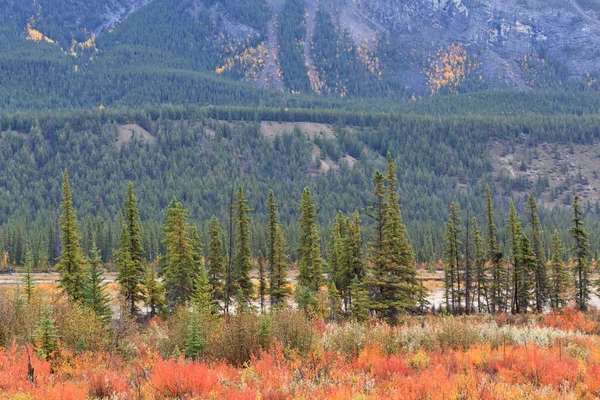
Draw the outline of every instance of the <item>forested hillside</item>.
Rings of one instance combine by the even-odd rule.
[[[600,199],[593,188],[597,178],[593,150],[583,160],[585,169],[572,163],[573,148],[593,148],[600,134],[597,127],[600,120],[595,115],[547,116],[536,115],[443,117],[295,109],[286,111],[278,109],[166,107],[72,113],[18,114],[5,116],[2,121],[0,217],[3,224],[2,245],[16,265],[24,261],[23,237],[36,242],[36,259],[45,257],[56,245],[48,242],[53,234],[55,240],[62,171],[68,168],[75,191],[74,202],[83,221],[82,235],[90,245],[92,237],[103,237],[102,256],[110,261],[118,241],[123,189],[132,181],[139,192],[147,255],[151,258],[162,249],[159,238],[164,209],[174,196],[190,210],[190,218],[206,228],[212,214],[226,221],[231,190],[238,184],[244,184],[253,214],[254,250],[264,249],[266,238],[260,226],[266,219],[265,197],[270,189],[281,199],[282,223],[291,244],[299,240],[292,224],[297,216],[296,204],[305,186],[314,190],[324,234],[337,211],[366,213],[373,173],[381,167],[388,151],[397,161],[400,193],[406,221],[418,260],[430,262],[442,257],[444,224],[449,203],[454,201],[474,216],[483,216],[482,195],[487,184],[491,185],[501,216],[508,210],[508,199],[514,199],[518,209],[523,210],[527,194],[532,193],[542,202],[541,219],[545,228],[544,241],[549,252],[552,230],[569,225],[568,209],[574,193],[581,193],[589,228],[596,233]],[[594,255],[600,248],[597,239],[593,236]],[[567,165],[555,171],[551,165]],[[501,238],[506,236],[501,224]]]

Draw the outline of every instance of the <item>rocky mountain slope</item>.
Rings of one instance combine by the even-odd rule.
[[[14,50],[24,41],[48,42],[67,55],[79,54],[86,44],[95,53],[87,60],[75,60],[78,70],[103,59],[126,59],[128,64],[150,63],[185,70],[202,70],[234,80],[252,82],[257,86],[308,93],[365,96],[422,96],[430,93],[468,91],[498,88],[528,89],[558,87],[571,84],[595,86],[600,60],[600,0],[239,0],[109,0],[74,0],[67,3],[57,0],[6,0],[0,7],[0,48]]]

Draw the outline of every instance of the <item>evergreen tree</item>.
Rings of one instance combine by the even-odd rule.
[[[279,224],[277,224],[274,238],[272,251],[273,255],[273,269],[269,279],[270,282],[269,287],[271,306],[272,309],[277,309],[285,305],[286,297],[291,294],[291,290],[287,277],[288,263],[287,256],[285,252],[285,241]]]
[[[529,212],[531,227],[531,246],[536,259],[534,277],[534,284],[536,311],[539,313],[543,312],[543,309],[547,301],[548,295],[548,286],[546,264],[543,248],[541,241],[541,229],[540,222],[537,211],[537,205],[532,193],[531,195],[530,193],[527,204],[527,208]]]
[[[298,254],[299,258],[299,268],[298,285],[307,289],[315,298],[319,291],[322,281],[322,262],[320,246],[320,237],[317,222],[317,209],[309,189],[305,187],[300,204],[300,213],[299,224],[300,234]]]
[[[224,304],[225,292],[225,282],[224,284],[225,274],[226,262],[223,250],[223,243],[222,238],[223,232],[219,220],[213,215],[209,227],[209,238],[210,238],[207,258],[208,278],[212,293],[213,293],[215,305]]]
[[[110,298],[106,291],[107,283],[103,283],[102,271],[100,264],[100,259],[99,252],[94,242],[92,245],[90,257],[88,260],[89,268],[88,277],[85,285],[84,294],[84,305],[91,310],[106,324],[110,323],[112,316],[112,311],[110,307]]]
[[[274,246],[279,225],[280,225],[278,211],[278,206],[276,201],[272,190],[270,190],[267,201],[268,219],[268,227],[267,244],[268,248],[267,253],[269,268],[269,274],[273,273],[275,263],[274,256]]]
[[[143,298],[145,269],[142,264],[143,260],[143,248],[141,234],[141,226],[137,203],[133,190],[133,184],[129,183],[124,204],[124,214],[119,248],[117,252],[117,281],[121,288],[121,292],[129,306],[131,315],[135,315],[137,311],[136,303]]]
[[[419,281],[418,285],[417,298],[417,311],[421,314],[426,314],[429,310],[431,306],[431,304],[427,298],[427,294],[428,294],[427,290],[424,285],[423,281]]]
[[[207,343],[206,332],[202,329],[200,315],[194,308],[190,314],[190,318],[185,339],[185,347],[184,352],[186,357],[195,360],[199,359],[204,353]]]
[[[267,279],[266,278],[265,264],[262,252],[259,251],[257,260],[258,268],[259,290],[260,307],[261,313],[264,313],[266,309]]]
[[[398,314],[403,311],[414,309],[416,305],[417,284],[413,253],[408,241],[405,227],[402,222],[399,200],[397,193],[397,185],[396,168],[390,154],[388,154],[384,196],[385,200],[383,215],[373,214],[382,221],[376,220],[376,224],[383,222],[383,229],[381,233],[376,229],[376,235],[382,234],[381,238],[376,237],[372,246],[376,252],[370,284],[373,295],[372,305],[378,316],[393,321],[397,318]],[[378,177],[376,173],[375,180],[375,195],[376,199],[374,203],[376,208],[380,198]],[[376,249],[380,246],[380,250]]]
[[[339,291],[336,286],[334,281],[330,279],[328,282],[327,293],[329,313],[329,320],[334,322],[338,322],[342,319],[343,313],[341,306],[342,303]]]
[[[361,281],[357,275],[355,275],[351,282],[350,289],[351,296],[350,313],[351,318],[357,322],[361,322],[367,320],[370,316],[369,310],[370,306],[369,301],[369,295],[364,285]]]
[[[460,222],[457,208],[454,202],[450,206],[450,215],[446,226],[445,243],[445,257],[446,261],[445,274],[445,288],[446,306],[452,313],[460,312],[461,308],[460,281],[460,260],[461,256],[460,249]]]
[[[550,264],[550,301],[552,309],[558,309],[568,305],[567,297],[570,286],[570,276],[565,265],[564,260],[565,253],[564,248],[559,237],[558,231],[554,229],[552,244],[552,258]]]
[[[344,294],[344,301],[345,309],[347,309],[349,299],[347,295],[349,283],[348,278],[348,269],[345,245],[344,241],[347,234],[347,220],[341,211],[338,211],[329,238],[329,249],[327,259],[329,278],[334,282],[337,289]]]
[[[197,268],[194,261],[194,257],[190,235],[190,228],[187,224],[187,210],[183,209],[181,203],[177,203],[168,211],[168,219],[165,227],[166,235],[164,242],[166,249],[166,262],[162,271],[163,282],[166,290],[166,297],[168,304],[171,309],[176,305],[182,305],[188,302],[194,290],[194,279],[197,272]]]
[[[252,256],[250,243],[251,239],[249,226],[251,219],[249,215],[251,211],[248,205],[248,200],[244,195],[242,185],[239,185],[236,200],[236,224],[237,230],[236,239],[236,248],[234,262],[234,269],[235,287],[242,292],[238,291],[236,298],[237,301],[242,301],[247,304],[251,301],[254,292],[252,282],[250,276],[250,272],[252,268],[251,258]]]
[[[59,350],[59,343],[58,332],[52,316],[52,311],[48,305],[43,310],[40,318],[36,325],[34,336],[34,342],[38,356],[48,361],[56,356]]]
[[[503,257],[500,248],[497,237],[497,229],[493,219],[495,213],[491,194],[490,187],[486,185],[486,206],[487,228],[486,237],[488,258],[491,265],[490,307],[492,313],[499,311],[506,310],[506,302],[504,298],[504,283],[507,277],[506,272],[502,265],[502,261]]]
[[[161,312],[165,305],[165,292],[164,287],[157,279],[157,275],[155,269],[154,264],[149,264],[145,275],[144,286],[144,290],[145,294],[144,298],[146,306],[150,309],[149,317],[152,318]]]
[[[23,280],[23,285],[28,304],[30,302],[33,294],[34,289],[33,276],[33,263],[34,263],[32,250],[28,245],[25,255],[25,260]]]
[[[79,240],[76,214],[73,209],[72,195],[68,177],[68,173],[65,169],[63,177],[63,198],[61,220],[61,226],[62,232],[61,241],[63,250],[56,268],[60,274],[60,285],[67,294],[70,301],[79,302],[83,302],[83,291],[86,274],[85,267],[85,262]]]
[[[345,282],[351,283],[357,277],[361,283],[367,275],[362,252],[362,242],[360,226],[361,223],[359,215],[357,211],[355,211],[351,220],[347,220],[347,225],[346,234],[343,241],[344,249],[343,253],[345,260],[345,273],[346,277]],[[348,288],[347,302],[352,302],[352,292],[350,288]]]
[[[576,291],[576,305],[582,311],[587,311],[590,297],[590,269],[589,264],[590,246],[588,234],[584,228],[584,224],[582,220],[583,212],[579,203],[580,199],[579,194],[575,194],[572,205],[573,225],[569,230],[575,242],[572,250],[573,258],[575,262],[575,267],[576,279],[575,283]]]
[[[206,316],[214,314],[217,310],[215,305],[214,298],[206,271],[203,266],[199,271],[194,284],[195,290],[191,298],[191,302],[194,309],[202,315]]]
[[[481,314],[486,308],[489,313],[488,282],[488,272],[486,267],[484,245],[480,230],[475,216],[472,221],[474,239],[475,263],[475,286],[477,302],[477,308]]]
[[[199,236],[196,228],[192,228],[191,241],[192,253],[194,265],[193,279],[196,280],[200,274],[204,274],[206,277],[206,271],[204,263],[204,259],[202,254],[203,250],[203,245]],[[194,285],[194,290],[198,289]]]

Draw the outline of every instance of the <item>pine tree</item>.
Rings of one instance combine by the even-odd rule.
[[[548,286],[546,266],[546,261],[544,255],[543,247],[541,241],[541,231],[540,222],[537,211],[537,205],[532,193],[528,197],[527,207],[530,216],[531,230],[531,246],[536,258],[534,277],[534,284],[536,311],[539,313],[543,312],[543,309],[547,301],[548,295]]]
[[[264,258],[263,257],[262,252],[259,251],[257,260],[258,268],[259,290],[260,309],[263,314],[266,310],[266,301],[267,287],[267,283]]]
[[[140,218],[137,206],[137,202],[133,190],[133,184],[129,183],[124,204],[124,210],[125,212],[122,224],[122,229],[120,241],[120,246],[117,252],[117,281],[121,288],[121,292],[129,306],[131,315],[137,314],[137,308],[136,303],[143,298],[143,288],[145,269],[142,264],[143,258],[143,248],[141,236]]]
[[[68,177],[68,173],[65,169],[63,177],[63,198],[61,220],[62,235],[61,240],[63,250],[56,268],[60,274],[60,285],[67,295],[70,301],[79,302],[83,302],[83,291],[86,274],[85,267],[85,262],[79,240],[76,214],[73,209],[72,195]]]
[[[373,294],[372,305],[378,316],[393,321],[397,318],[399,313],[408,310],[415,310],[418,285],[416,279],[416,272],[413,253],[408,241],[406,229],[402,222],[399,200],[397,193],[397,187],[396,167],[389,153],[385,181],[383,213],[381,215],[378,209],[381,198],[380,174],[375,174],[375,195],[376,199],[371,213],[376,219],[375,239],[371,247],[375,252],[372,272],[369,284]]]
[[[52,311],[48,305],[43,310],[40,318],[36,326],[34,337],[34,342],[38,356],[48,361],[56,357],[59,350],[59,343],[58,332],[52,316]]]
[[[299,262],[299,268],[298,285],[307,289],[312,296],[316,297],[320,289],[322,281],[322,262],[320,246],[320,237],[317,222],[317,209],[309,189],[305,187],[300,204],[300,217],[299,221],[300,235],[300,245],[298,250]]]
[[[214,297],[215,305],[224,304],[225,296],[225,274],[226,262],[223,250],[223,243],[222,238],[223,232],[219,221],[216,216],[213,216],[209,226],[209,237],[210,237],[207,260],[208,276],[209,283]]]
[[[589,264],[590,246],[588,234],[584,228],[584,224],[582,220],[583,212],[579,203],[580,199],[579,194],[575,194],[572,205],[573,225],[569,230],[574,239],[575,243],[572,249],[573,258],[575,261],[576,285],[576,304],[580,311],[587,311],[590,297],[590,269]]]
[[[369,310],[370,306],[369,301],[369,295],[367,290],[361,281],[358,276],[355,275],[351,282],[350,289],[351,296],[350,313],[351,318],[355,321],[360,322],[367,320],[370,316]]]
[[[110,298],[106,291],[107,283],[103,283],[102,270],[100,267],[100,259],[99,252],[94,242],[92,244],[90,257],[88,260],[89,268],[88,277],[85,285],[84,294],[84,305],[91,310],[106,324],[110,323],[112,316],[112,311],[110,307]]]
[[[486,234],[487,248],[487,252],[491,267],[490,304],[491,312],[501,311],[506,309],[506,302],[504,296],[504,283],[507,277],[506,272],[502,265],[503,256],[500,252],[500,248],[497,237],[497,229],[493,219],[495,213],[491,194],[490,187],[486,185],[486,202],[487,230]]]
[[[195,264],[190,234],[190,228],[187,224],[187,210],[183,209],[181,203],[178,203],[168,211],[169,217],[165,226],[166,236],[164,241],[166,249],[166,262],[162,271],[163,282],[166,290],[166,299],[171,309],[176,305],[182,305],[188,302],[194,290],[194,279],[197,269]]]
[[[23,284],[26,298],[28,303],[30,302],[33,294],[34,289],[33,276],[33,263],[34,263],[32,250],[29,245],[25,254],[25,260],[23,280]]]
[[[445,243],[445,256],[446,260],[445,277],[445,294],[447,307],[452,313],[460,312],[461,308],[460,281],[460,260],[461,256],[460,249],[460,222],[456,205],[453,201],[450,206],[450,215],[446,226]]]
[[[236,224],[237,230],[236,239],[236,248],[234,262],[234,271],[235,288],[241,290],[237,292],[236,301],[242,301],[247,304],[251,301],[254,291],[252,282],[250,276],[250,272],[252,268],[251,258],[252,256],[250,243],[251,239],[249,226],[251,219],[249,215],[251,211],[248,205],[248,201],[244,194],[242,185],[239,185],[236,200]]]
[[[269,290],[271,305],[271,309],[277,309],[285,305],[286,298],[292,293],[287,279],[288,261],[285,251],[285,243],[283,233],[279,224],[277,224],[274,238],[272,251],[273,257],[273,270],[269,278]]]
[[[550,264],[550,301],[552,309],[558,309],[564,307],[568,303],[567,299],[568,291],[570,287],[570,276],[564,262],[564,248],[559,237],[558,231],[554,229],[552,245],[552,258]]]

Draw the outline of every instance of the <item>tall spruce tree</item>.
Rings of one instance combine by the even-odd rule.
[[[61,220],[62,237],[61,235],[62,252],[57,265],[57,269],[60,274],[60,285],[68,297],[70,301],[79,302],[83,302],[83,291],[86,274],[85,261],[79,240],[76,214],[73,208],[73,204],[70,184],[67,170],[65,170],[63,177],[63,196]]]
[[[84,303],[87,308],[91,310],[106,324],[110,323],[112,316],[112,311],[110,307],[110,298],[106,291],[107,283],[103,281],[102,270],[100,266],[100,258],[99,251],[94,242],[93,241],[91,249],[90,256],[88,260],[89,268],[88,276],[85,284],[84,295]]]
[[[316,297],[320,289],[323,280],[322,275],[322,262],[320,246],[320,237],[317,222],[317,209],[309,189],[305,187],[300,204],[300,213],[299,224],[300,234],[298,254],[299,258],[299,268],[298,285],[306,289],[309,295]]]
[[[546,264],[543,247],[541,240],[541,226],[537,210],[537,205],[533,193],[528,196],[527,209],[529,213],[531,228],[531,247],[536,259],[534,275],[534,286],[536,311],[539,313],[543,312],[544,306],[546,305],[548,298],[548,286]]]
[[[236,200],[236,241],[233,276],[234,276],[235,286],[238,291],[236,297],[236,301],[243,301],[244,305],[238,304],[237,307],[243,306],[245,307],[251,302],[254,292],[253,285],[250,276],[250,272],[252,268],[251,260],[252,256],[250,243],[251,239],[250,230],[249,226],[251,219],[249,215],[251,211],[248,205],[248,199],[244,196],[243,187],[239,184]]]
[[[222,306],[225,302],[225,275],[226,261],[223,249],[223,243],[222,239],[223,233],[220,223],[216,216],[212,216],[209,228],[209,239],[208,254],[206,263],[208,271],[208,279],[212,294],[216,305]]]
[[[133,189],[133,184],[129,183],[124,204],[124,212],[119,249],[117,251],[117,281],[121,288],[121,292],[129,306],[130,315],[134,315],[138,312],[136,303],[143,298],[143,288],[145,273],[145,269],[142,264],[143,260],[143,249],[141,233],[141,224],[137,204]]]
[[[183,209],[181,203],[177,203],[168,211],[168,219],[165,228],[166,236],[164,240],[166,251],[166,261],[162,271],[163,282],[166,290],[166,297],[168,304],[171,309],[175,306],[185,304],[189,301],[194,289],[194,279],[197,272],[197,268],[194,261],[194,257],[190,234],[191,227],[187,225],[187,210]]]
[[[274,238],[272,251],[273,253],[273,270],[270,275],[269,280],[269,290],[271,306],[272,309],[278,309],[284,306],[286,299],[291,293],[291,289],[287,278],[288,262],[288,258],[285,249],[285,243],[283,233],[279,224],[277,224]]]
[[[265,261],[262,252],[259,251],[257,259],[258,279],[259,281],[258,290],[260,305],[260,312],[265,314],[266,308],[267,283],[267,279],[265,267]]]
[[[572,205],[573,225],[569,230],[575,242],[572,248],[572,252],[575,265],[576,280],[575,284],[576,288],[576,304],[580,311],[587,311],[590,297],[590,268],[589,264],[590,248],[590,244],[588,234],[584,228],[583,213],[580,203],[580,198],[578,193],[574,197]]]
[[[447,308],[453,313],[460,313],[461,307],[460,282],[460,261],[461,257],[460,246],[460,222],[456,205],[453,201],[450,206],[450,213],[446,228],[445,239],[445,258],[446,262],[445,273],[445,294]]]
[[[499,311],[505,311],[507,302],[504,297],[504,288],[507,277],[506,271],[503,267],[503,258],[497,237],[497,229],[494,220],[494,207],[490,187],[486,185],[486,210],[487,228],[486,235],[488,260],[490,261],[491,267],[490,298],[490,308],[492,313]]]
[[[395,322],[400,312],[415,310],[418,287],[412,249],[408,241],[406,230],[402,220],[397,189],[396,167],[390,154],[388,152],[387,166],[383,196],[384,200],[382,214],[377,210],[382,194],[380,173],[375,175],[375,199],[371,214],[376,217],[376,226],[374,242],[371,247],[375,252],[373,266],[369,284],[373,295],[372,302],[372,307],[379,317]]]
[[[570,284],[571,277],[567,270],[564,260],[565,255],[565,251],[557,230],[554,230],[552,244],[552,256],[550,264],[550,274],[549,278],[550,284],[550,304],[553,309],[558,309],[567,305],[568,301],[568,292],[571,285]]]
[[[488,288],[489,280],[485,256],[484,244],[480,229],[475,216],[472,220],[474,243],[475,278],[475,287],[477,303],[477,309],[480,313],[485,310],[490,311],[489,306]]]

